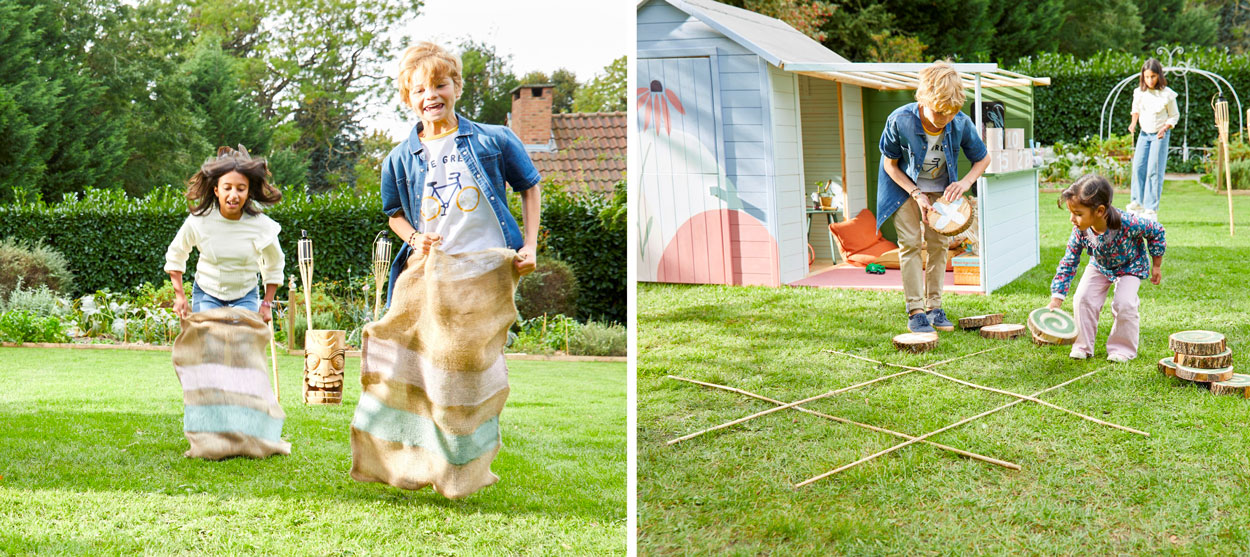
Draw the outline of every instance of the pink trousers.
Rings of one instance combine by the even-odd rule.
[[[1122,276],[1112,282],[1088,264],[1083,274],[1074,296],[1074,316],[1077,322],[1078,334],[1071,350],[1072,356],[1093,355],[1099,315],[1113,284],[1114,290],[1111,307],[1113,322],[1107,342],[1107,356],[1122,355],[1131,359],[1136,357],[1139,340],[1139,303],[1138,292],[1141,280],[1134,276]]]

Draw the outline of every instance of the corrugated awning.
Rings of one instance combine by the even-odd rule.
[[[792,64],[783,64],[782,69],[816,78],[880,90],[915,90],[919,85],[919,72],[931,64],[922,63],[847,63]],[[1037,85],[1041,86],[1050,85],[1050,77],[1037,78],[999,68],[995,63],[957,63],[952,65],[960,75],[966,89],[976,89],[978,75],[981,87],[1007,87]]]

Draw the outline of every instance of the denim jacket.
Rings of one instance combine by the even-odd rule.
[[[508,208],[506,182],[518,193],[537,185],[541,178],[519,139],[508,127],[476,123],[457,113],[458,129],[455,141],[457,150],[468,166],[498,220],[507,248],[520,249],[525,242],[517,223]],[[415,125],[409,137],[394,148],[383,162],[381,170],[381,194],[384,213],[391,218],[401,209],[410,224],[419,231],[423,231],[423,222],[419,217],[428,166],[424,148]],[[411,248],[405,241],[392,265],[388,287],[388,306],[393,286],[403,269]]]
[[[899,165],[910,179],[915,183],[927,149],[928,143],[921,122],[919,104],[914,102],[895,109],[887,119],[879,144],[882,155],[879,165],[877,196],[877,229],[909,198],[906,191],[889,177],[885,169],[885,158],[899,160]],[[947,163],[947,184],[956,181],[951,178],[958,175],[958,149],[961,148],[969,160],[975,163],[987,157],[987,149],[976,130],[974,122],[965,113],[961,112],[945,126],[945,134],[942,141]]]

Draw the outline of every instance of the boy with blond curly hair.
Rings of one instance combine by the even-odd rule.
[[[900,267],[903,283],[909,331],[916,332],[953,331],[954,325],[941,307],[948,239],[924,224],[923,219],[932,208],[932,202],[941,199],[952,203],[969,190],[989,165],[986,148],[971,118],[960,111],[966,99],[959,74],[948,61],[937,61],[920,72],[920,83],[915,95],[916,100],[893,111],[888,118],[879,143],[882,155],[878,178],[877,229],[893,215],[900,251]],[[958,180],[958,159],[960,148],[973,164],[965,176]],[[920,251],[923,245],[928,255],[928,269],[924,268]]]

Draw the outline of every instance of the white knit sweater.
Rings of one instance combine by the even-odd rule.
[[[204,292],[222,300],[234,300],[242,297],[256,287],[257,272],[261,272],[263,284],[282,284],[285,257],[278,242],[281,226],[263,214],[253,216],[244,213],[239,220],[226,220],[215,207],[203,216],[189,215],[167,249],[165,271],[185,272],[186,262],[192,248],[198,249],[200,253],[194,281]]]

